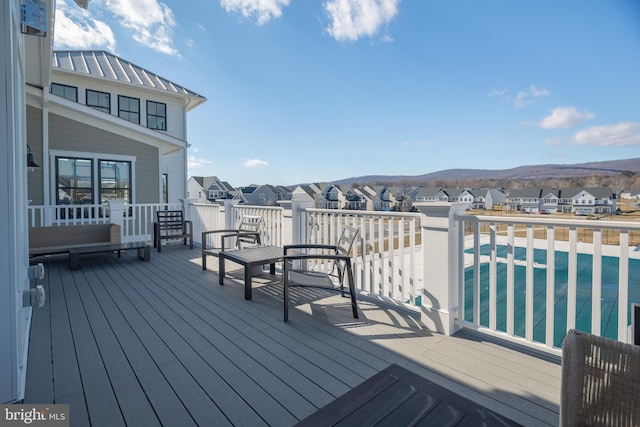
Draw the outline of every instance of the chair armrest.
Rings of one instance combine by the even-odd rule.
[[[347,255],[333,254],[294,254],[290,255],[284,255],[283,259],[284,261],[293,260],[299,260],[322,259],[329,260],[344,261],[350,264],[351,262],[351,257]]]
[[[339,248],[335,245],[319,244],[295,244],[293,245],[285,245],[283,249],[284,249],[284,255],[286,255],[289,249],[330,249],[336,251],[337,254]]]
[[[192,221],[190,220],[185,220],[183,224],[183,227],[186,233],[192,234],[193,226]]]

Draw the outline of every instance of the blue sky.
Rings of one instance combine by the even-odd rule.
[[[87,10],[81,10],[70,0],[57,0],[55,46],[59,49],[105,49],[205,96],[208,101],[188,114],[189,175],[215,175],[235,186],[269,183],[286,185],[367,175],[418,175],[451,168],[502,169],[531,164],[574,163],[640,157],[640,3],[636,0],[194,0],[91,0]]]

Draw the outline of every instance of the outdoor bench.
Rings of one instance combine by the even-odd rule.
[[[108,252],[117,252],[119,258],[121,251],[136,249],[138,258],[145,261],[150,261],[150,246],[145,242],[135,242],[121,243],[121,227],[117,224],[82,224],[78,225],[69,225],[38,227],[32,227],[29,231],[29,257],[45,255],[69,253],[69,269],[76,269],[80,267],[79,260],[80,255]]]
[[[33,256],[68,253],[71,249],[90,246],[121,244],[121,229],[119,224],[78,224],[76,225],[65,225],[55,226],[33,227],[29,228],[29,257]]]

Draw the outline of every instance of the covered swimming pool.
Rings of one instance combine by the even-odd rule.
[[[601,335],[617,339],[618,316],[618,287],[619,257],[602,256],[601,327]],[[591,331],[593,256],[589,254],[577,254],[577,283],[576,328],[586,331]],[[561,347],[566,332],[567,314],[568,252],[555,251],[554,346]],[[547,251],[542,249],[534,249],[534,310],[533,314],[534,330],[534,341],[544,343],[546,339],[545,317],[546,313],[546,269]],[[497,245],[496,281],[497,289],[497,330],[506,332],[507,245]],[[514,335],[525,337],[525,308],[526,266],[514,264]],[[480,266],[480,325],[489,327],[489,262],[482,262]],[[629,262],[629,304],[640,301],[640,260],[631,258]],[[465,321],[473,321],[473,266],[465,268],[465,296],[464,317]],[[526,261],[526,247],[514,247],[514,260]],[[481,256],[490,256],[490,245],[480,246]],[[473,252],[469,248],[466,253]]]

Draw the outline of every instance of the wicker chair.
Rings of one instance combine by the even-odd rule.
[[[562,355],[562,368],[560,426],[571,426],[640,426],[640,347],[601,337],[577,330],[570,330],[564,340]]]

